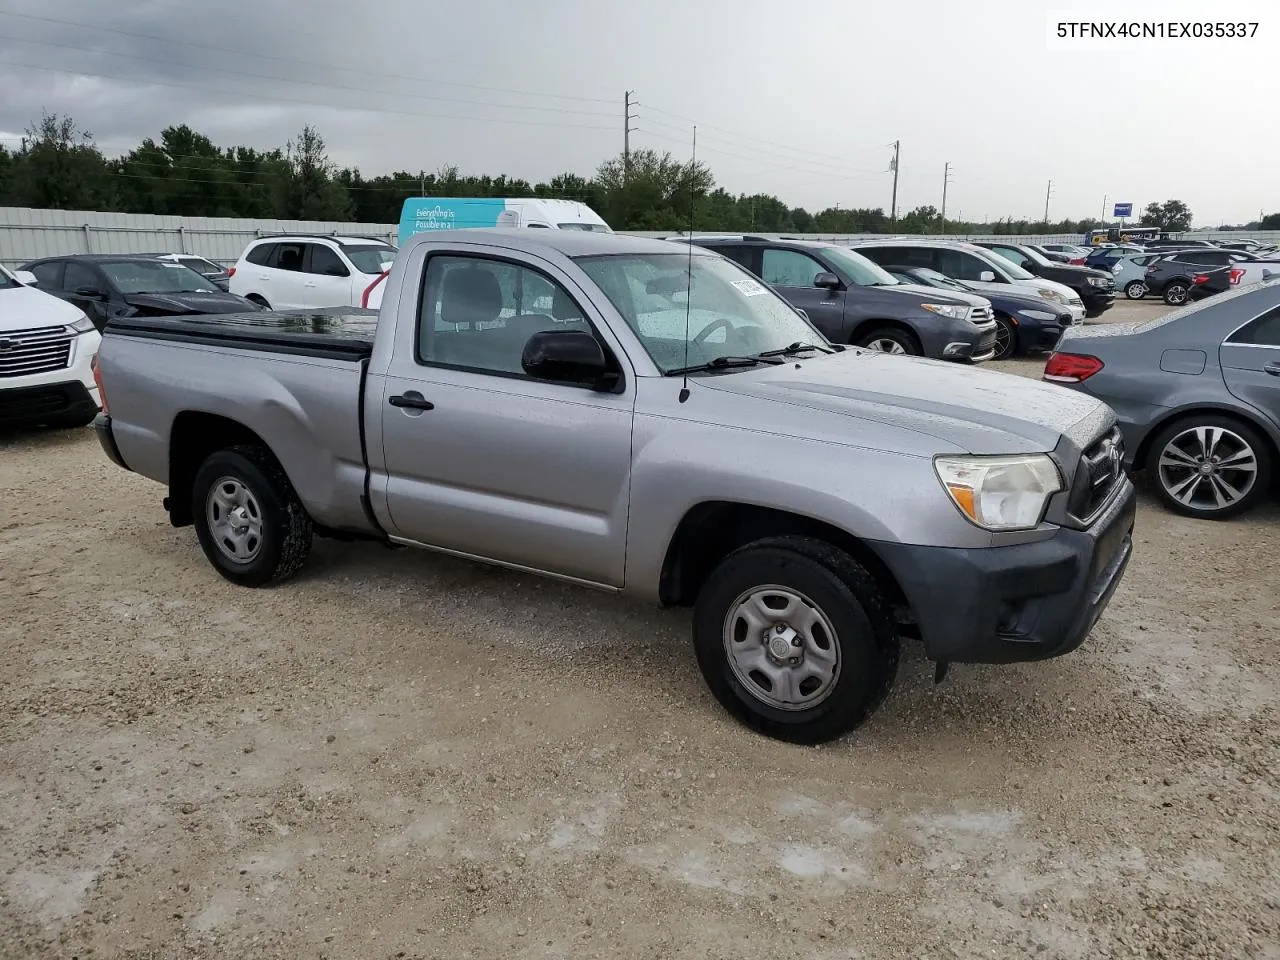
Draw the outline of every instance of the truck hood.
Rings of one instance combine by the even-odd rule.
[[[83,311],[66,301],[33,287],[17,286],[0,289],[0,332],[72,324],[84,316]]]
[[[238,296],[227,293],[201,292],[184,292],[180,293],[133,294],[124,296],[124,302],[143,313],[171,315],[231,313],[255,309],[253,304]]]
[[[841,442],[857,442],[856,420],[872,421],[942,441],[933,451],[1001,454],[1053,451],[1064,434],[1083,448],[1109,417],[1104,403],[1082,394],[1020,376],[927,359],[849,350],[830,356],[699,379],[701,384],[715,390],[848,417],[847,427],[832,421],[829,428],[797,408],[795,434]]]

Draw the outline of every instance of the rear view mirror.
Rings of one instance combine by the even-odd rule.
[[[822,289],[837,290],[840,285],[840,279],[833,273],[824,271],[815,275],[813,282],[814,287]]]
[[[980,271],[979,278],[978,278],[980,282],[995,282],[996,276],[994,272],[989,270]]]
[[[580,330],[550,330],[534,333],[524,347],[521,360],[522,369],[531,377],[541,380],[579,384],[597,389],[610,389],[616,381],[616,375],[611,376],[603,349],[593,334]]]
[[[14,271],[13,276],[18,282],[26,286],[38,286],[38,280],[34,273],[27,271]]]

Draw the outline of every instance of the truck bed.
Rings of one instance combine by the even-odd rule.
[[[356,362],[368,358],[372,353],[378,311],[346,307],[290,311],[284,310],[264,310],[239,313],[168,317],[138,317],[111,320],[105,333],[122,336],[233,347],[244,349]]]

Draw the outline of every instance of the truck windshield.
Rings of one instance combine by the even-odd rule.
[[[169,262],[143,261],[102,262],[101,268],[121,294],[202,292],[215,293],[221,292],[217,286],[198,273],[183,265]]]
[[[753,356],[799,343],[826,346],[827,340],[793,308],[745,270],[722,257],[703,254],[665,253],[661,254],[593,256],[576,258],[577,263],[608,297],[664,373],[685,366],[703,364],[725,356]]]
[[[364,274],[373,275],[381,273],[391,265],[395,258],[396,249],[388,245],[343,245],[343,251],[358,271]]]

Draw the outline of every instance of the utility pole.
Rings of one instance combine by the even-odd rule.
[[[950,162],[944,163],[944,180],[942,194],[941,214],[942,228],[942,232],[946,232],[946,218],[947,190],[950,179]]]
[[[1052,179],[1050,179],[1047,186],[1045,203],[1044,222],[1047,226],[1049,222],[1049,203],[1052,195],[1053,183]]]
[[[623,153],[624,165],[624,182],[629,180],[630,163],[629,135],[635,130],[630,125],[633,120],[638,119],[631,112],[633,106],[638,106],[638,102],[632,99],[635,92],[629,90],[624,92],[624,149]]]
[[[891,205],[891,222],[896,222],[896,203],[898,183],[899,162],[900,154],[900,141],[895,140],[893,145],[894,147],[894,153],[893,158],[890,164],[890,168],[893,173],[893,185]]]
[[[1104,195],[1102,206],[1102,211],[1101,220],[1104,225],[1107,223],[1107,204],[1108,196]]]

